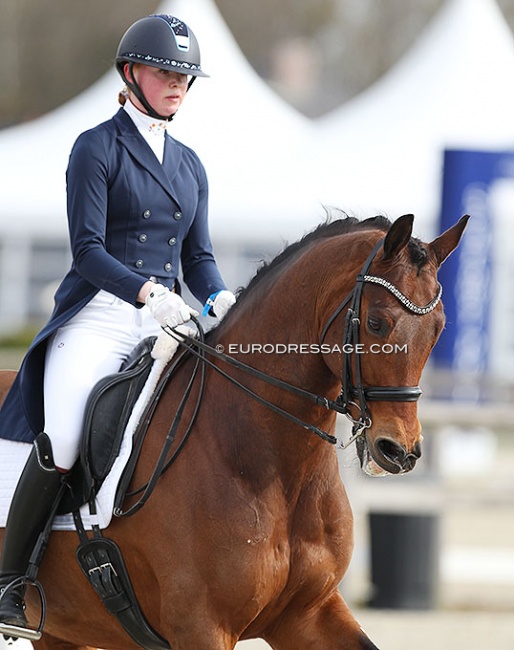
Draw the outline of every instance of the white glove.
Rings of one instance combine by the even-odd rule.
[[[168,326],[173,328],[186,322],[193,316],[198,316],[198,312],[186,304],[182,298],[177,294],[171,291],[166,287],[160,284],[155,284],[152,288],[145,301],[151,313],[162,327]]]
[[[222,320],[231,307],[236,303],[236,299],[233,293],[227,290],[221,290],[216,296],[213,301],[212,310],[219,320]]]

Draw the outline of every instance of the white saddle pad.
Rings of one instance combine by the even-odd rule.
[[[91,529],[93,524],[98,525],[102,530],[108,526],[112,518],[114,502],[120,478],[130,456],[132,445],[133,435],[145,407],[154,391],[162,372],[175,353],[178,344],[174,339],[163,333],[159,337],[151,354],[155,360],[146,383],[135,405],[127,426],[118,456],[110,472],[98,493],[96,501],[97,513],[93,518],[90,513],[88,504],[81,508],[81,513],[85,529]],[[0,527],[5,527],[9,508],[16,485],[32,448],[31,444],[0,439]],[[53,526],[53,530],[75,530],[72,514],[70,514],[56,517]],[[189,328],[183,328],[186,333],[195,335]]]
[[[5,527],[9,508],[15,488],[29,454],[32,448],[31,444],[17,442],[0,439],[0,527]],[[130,454],[131,444],[131,436],[125,434],[120,453],[114,464],[113,468],[99,491],[96,501],[97,509],[97,514],[94,518],[90,515],[88,506],[83,506],[81,510],[85,528],[90,529],[93,524],[98,524],[102,530],[109,525],[112,515],[115,494],[121,474]],[[54,530],[75,530],[72,514],[56,516],[53,525]]]

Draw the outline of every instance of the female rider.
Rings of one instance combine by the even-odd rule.
[[[167,127],[196,77],[204,77],[197,40],[187,25],[171,15],[152,15],[135,22],[123,36],[118,48],[116,66],[126,85],[126,103],[112,119],[80,135],[72,149],[67,172],[67,207],[73,264],[55,294],[55,307],[50,320],[34,340],[0,412],[0,437],[35,443],[20,478],[10,507],[0,562],[0,634],[31,637],[24,612],[24,576],[36,541],[47,521],[64,476],[77,460],[86,399],[97,380],[116,371],[140,339],[159,333],[161,325],[176,326],[189,320],[195,311],[181,299],[177,273],[181,262],[184,282],[210,313],[221,319],[236,299],[223,282],[214,258],[207,224],[207,181],[204,169],[195,152],[167,135]]]

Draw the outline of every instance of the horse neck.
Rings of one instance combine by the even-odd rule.
[[[216,333],[213,345],[220,343],[232,357],[271,376],[315,394],[335,399],[340,389],[340,381],[330,372],[318,350],[320,327],[315,288],[311,286],[308,291],[291,290],[284,276],[275,281],[264,284],[254,296],[248,296],[226,320]],[[244,400],[244,411],[250,410],[254,421],[258,422],[258,435],[244,443],[255,448],[254,453],[261,457],[264,449],[269,451],[268,466],[279,470],[283,476],[300,472],[303,465],[313,466],[317,457],[320,464],[326,452],[334,451],[332,446],[301,426],[295,425],[279,414],[275,413],[242,394],[234,399]],[[257,394],[306,423],[315,425],[326,431],[333,431],[335,424],[335,414],[309,400],[237,371],[229,370],[231,374]]]
[[[231,423],[224,431],[221,453],[231,471],[235,471],[235,478],[251,486],[252,493],[259,495],[282,492],[289,507],[296,503],[307,483],[314,489],[319,480],[326,486],[338,472],[334,447],[301,425],[292,422],[283,415],[275,412],[238,388],[224,381],[223,392],[216,405],[217,421]],[[310,359],[315,355],[301,355],[300,364],[293,355],[283,354],[254,353],[230,355],[271,376],[314,393],[335,398],[339,389],[335,380],[336,389],[325,388],[328,369]],[[334,433],[336,414],[314,404],[306,398],[295,395],[235,369],[224,366],[224,370],[261,398],[279,407],[299,420],[329,433]],[[248,329],[232,327],[220,339],[225,347],[227,341],[237,341],[243,347],[254,340]],[[267,340],[280,341],[284,340],[272,329]]]

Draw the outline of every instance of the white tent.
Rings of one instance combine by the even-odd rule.
[[[158,10],[177,14],[192,26],[202,45],[203,63],[212,78],[198,80],[172,125],[171,133],[197,150],[207,167],[211,188],[211,224],[214,238],[272,240],[295,237],[319,221],[322,204],[330,204],[364,215],[383,211],[395,217],[404,212],[415,212],[420,220],[433,225],[439,204],[442,152],[445,147],[509,148],[514,141],[514,39],[494,0],[449,0],[413,48],[384,78],[348,104],[316,122],[306,119],[277,97],[248,64],[211,0],[167,0]],[[113,70],[81,95],[45,116],[0,133],[0,209],[5,233],[65,234],[64,175],[70,149],[78,133],[111,116],[117,109],[118,76]]]
[[[367,213],[387,211],[393,217],[410,211],[417,215],[418,234],[430,237],[435,226],[440,205],[441,174],[444,148],[452,148],[506,150],[514,145],[514,121],[512,117],[514,102],[514,41],[511,31],[494,0],[448,0],[407,55],[378,82],[356,98],[318,122],[318,158],[324,161],[323,174],[316,185],[325,200]]]

